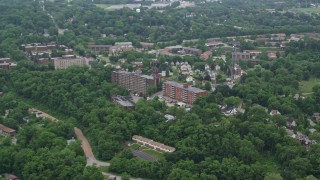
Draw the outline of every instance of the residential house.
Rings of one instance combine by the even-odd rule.
[[[167,120],[165,121],[171,121],[175,120],[175,117],[171,115],[167,114],[163,117]]]
[[[276,52],[272,51],[268,51],[267,54],[269,60],[273,60],[278,58],[277,57]]]
[[[216,65],[215,68],[216,71],[220,71],[221,70],[221,66],[220,65]]]
[[[286,40],[286,34],[284,33],[281,33],[277,34],[271,34],[271,40],[276,41],[282,41]]]
[[[304,35],[292,34],[291,34],[290,37],[289,41],[298,41],[303,40],[301,39],[305,36]]]
[[[154,45],[154,43],[144,42],[140,42],[140,46],[141,45],[143,49],[151,49]]]
[[[293,118],[289,117],[288,119],[287,117],[286,126],[287,128],[292,129],[293,129],[297,126],[296,123]]]
[[[225,116],[229,116],[236,115],[238,112],[236,108],[230,107],[222,107],[221,111]]]
[[[132,138],[132,140],[138,143],[153,149],[159,151],[170,153],[174,152],[176,149],[173,147],[168,146],[164,144],[157,142],[147,138],[141,137],[143,136],[134,135]]]
[[[211,58],[213,54],[211,51],[207,51],[203,53],[200,55],[200,57],[201,59],[206,60],[209,58]]]
[[[277,110],[271,110],[269,114],[272,116],[277,115],[281,115],[281,113]]]
[[[4,135],[5,136],[15,136],[16,134],[16,130],[12,129],[1,124],[0,125],[0,134]]]
[[[198,55],[199,56],[201,55],[202,51],[199,49],[187,47],[183,47],[182,53],[183,51],[182,55],[183,54]]]
[[[320,121],[320,113],[316,112],[317,113],[313,113],[312,119],[315,123],[319,123]]]
[[[194,81],[194,78],[191,76],[189,76],[185,79],[187,80],[185,81],[189,83]]]
[[[211,49],[215,49],[225,46],[226,44],[222,42],[208,42],[210,43],[205,43],[205,46]]]
[[[0,68],[4,69],[9,70],[16,67],[18,65],[14,63],[12,63],[10,58],[0,58]]]

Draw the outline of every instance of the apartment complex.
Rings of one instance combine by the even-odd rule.
[[[89,63],[95,60],[91,58],[79,57],[75,57],[71,55],[70,57],[67,56],[59,58],[53,58],[53,60],[54,66],[56,70],[59,69],[67,69],[68,67],[76,65],[77,66],[87,66],[91,65]]]
[[[16,135],[16,131],[1,124],[0,125],[0,134],[4,135],[5,136],[15,136]]]
[[[198,88],[192,87],[190,86],[186,83],[183,84],[172,81],[168,81],[163,84],[163,88],[164,96],[166,96],[176,100],[181,101],[188,104],[193,104],[196,99],[201,96],[205,96],[209,93],[206,91]]]
[[[154,141],[150,139],[142,137],[142,136],[135,135],[132,137],[132,141],[133,140],[138,143],[158,151],[168,152],[170,153],[175,151],[176,149],[173,147],[168,146],[164,144],[157,142]]]
[[[112,83],[117,84],[126,89],[134,93],[137,93],[144,96],[147,94],[147,91],[150,86],[154,86],[158,87],[160,84],[161,77],[160,79],[160,77],[155,75],[155,76],[142,75],[138,73],[122,71],[114,71],[112,74]]]
[[[98,52],[109,51],[109,47],[110,49],[111,45],[102,45],[90,44],[89,43],[88,48],[92,51]]]

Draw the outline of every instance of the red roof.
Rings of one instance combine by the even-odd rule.
[[[1,130],[7,133],[12,133],[16,131],[12,129],[5,126],[1,124],[0,125],[0,130]]]

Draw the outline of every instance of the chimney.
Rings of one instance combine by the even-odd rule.
[[[183,83],[183,88],[188,88],[188,83]]]

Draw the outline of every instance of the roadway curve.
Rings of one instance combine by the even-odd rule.
[[[85,166],[92,166],[94,165],[98,167],[105,166],[110,166],[110,163],[100,161],[95,158],[91,148],[90,144],[87,139],[83,134],[81,130],[80,129],[75,127],[74,130],[75,133],[78,139],[82,141],[82,145],[81,145],[84,151],[84,153],[86,157],[87,161],[87,165]]]

